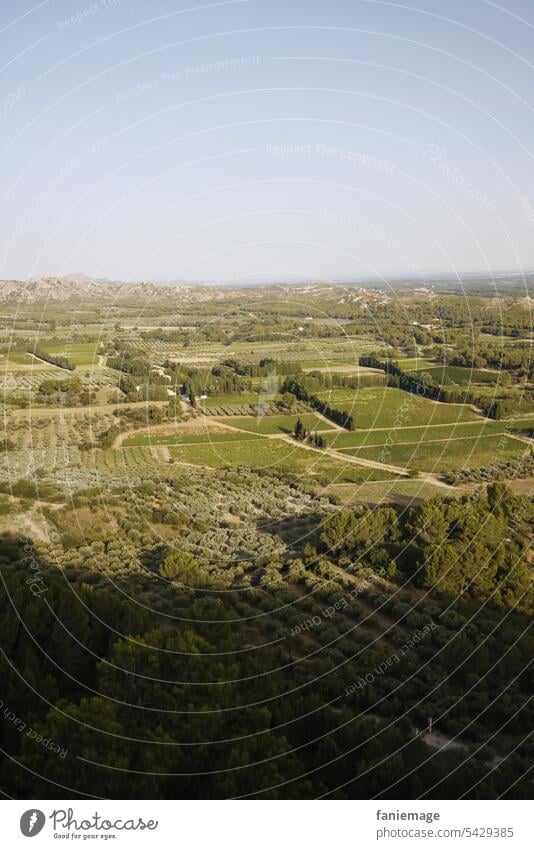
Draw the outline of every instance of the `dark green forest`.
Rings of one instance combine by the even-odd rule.
[[[531,503],[496,483],[486,493],[457,500],[437,498],[403,512],[393,507],[341,510],[323,519],[295,557],[271,566],[277,577],[229,592],[220,589],[216,571],[207,572],[197,559],[163,548],[144,561],[144,584],[158,584],[160,611],[143,603],[142,585],[126,572],[115,582],[90,584],[81,567],[64,569],[40,560],[32,545],[20,539],[3,539],[1,561],[2,732],[0,780],[4,794],[21,798],[89,797],[134,798],[496,798],[530,798],[533,712],[530,669],[534,648],[530,625],[534,603],[525,553],[534,517]],[[451,744],[446,749],[433,747],[424,731],[429,718]]]

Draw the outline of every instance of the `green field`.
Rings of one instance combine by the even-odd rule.
[[[463,385],[483,383],[495,383],[499,381],[500,375],[500,371],[494,371],[466,368],[458,366],[435,366],[428,368],[418,368],[413,372],[419,374],[429,374],[435,382],[441,385],[447,385],[454,384]]]
[[[258,393],[240,393],[238,394],[230,394],[210,395],[205,399],[201,400],[197,398],[197,406],[199,409],[215,407],[240,406],[251,404],[257,404],[261,401]]]
[[[77,367],[81,367],[98,364],[99,343],[95,342],[89,342],[87,343],[68,343],[62,346],[53,345],[51,346],[47,345],[43,346],[43,351],[52,354],[61,354],[67,357],[71,363]]]
[[[203,444],[231,442],[253,440],[257,440],[261,437],[253,433],[241,433],[208,432],[201,434],[166,434],[148,433],[133,435],[123,442],[123,447],[161,445],[190,445]]]
[[[313,370],[323,368],[329,368],[334,369],[341,366],[349,366],[357,370],[358,368],[357,362],[352,362],[348,360],[339,359],[341,360],[326,359],[316,359],[302,360],[294,364],[299,365],[304,370]]]
[[[500,434],[527,431],[534,428],[534,419],[517,420],[514,424],[503,421],[487,421],[423,427],[410,427],[394,429],[348,432],[339,432],[325,436],[329,446],[336,449],[344,449],[354,447],[368,447],[386,444],[416,443],[452,439],[469,439]],[[453,444],[450,450],[454,450]]]
[[[421,479],[396,478],[381,482],[375,482],[371,478],[356,489],[333,484],[328,491],[336,495],[342,503],[349,505],[354,503],[373,504],[401,503],[405,505],[416,504],[429,498],[443,493],[442,488]]]
[[[252,417],[232,417],[224,419],[225,424],[244,430],[259,434],[288,434],[293,432],[299,417],[307,430],[328,430],[333,428],[333,426],[313,414],[297,414],[285,416],[265,416],[259,419]]]
[[[119,477],[126,476],[126,479],[140,476],[150,478],[162,470],[158,459],[149,447],[132,447],[119,450],[108,449],[96,452],[81,452],[81,463],[86,469],[109,473]]]
[[[365,459],[377,461],[419,471],[439,473],[461,469],[488,465],[498,459],[505,459],[520,455],[528,449],[527,445],[509,437],[502,435],[459,440],[452,443],[447,439],[434,442],[424,442],[413,444],[396,444],[362,448],[346,449],[346,453]]]
[[[437,403],[403,391],[399,389],[387,387],[373,387],[354,390],[336,390],[320,392],[316,394],[333,407],[353,415],[356,427],[364,429],[399,426],[453,423],[457,421],[475,421],[480,418],[469,407],[461,405]]]
[[[390,472],[363,467],[327,456],[318,451],[309,451],[291,442],[284,440],[268,439],[249,440],[212,445],[207,443],[195,445],[174,446],[169,449],[171,457],[176,461],[220,468],[243,467],[258,470],[274,470],[318,479],[325,483],[358,483],[368,480],[378,481],[392,477]]]
[[[494,343],[495,345],[499,345],[503,343],[514,342],[520,342],[525,340],[521,337],[515,337],[507,335],[497,335],[489,333],[481,332],[480,331],[479,338],[482,341],[488,341]]]
[[[400,358],[395,359],[394,361],[401,369],[406,371],[419,370],[428,370],[436,367],[436,363],[422,357]]]
[[[332,459],[332,457],[328,457],[320,460],[313,466],[313,475],[320,481],[322,485],[331,484],[363,484],[367,482],[380,482],[384,481],[401,480],[402,478],[396,476],[389,471],[363,466],[359,467],[354,464],[345,464]]]
[[[322,459],[318,452],[314,454],[289,442],[283,441],[262,439],[258,440],[245,437],[242,439],[215,445],[206,442],[196,445],[173,446],[169,449],[171,456],[178,461],[219,468],[234,467],[244,467],[256,469],[277,468],[292,472],[304,472],[308,466],[311,470],[315,461]]]
[[[10,351],[9,353],[2,356],[0,363],[10,363],[18,365],[35,365],[36,361],[31,355],[25,352],[17,351]]]

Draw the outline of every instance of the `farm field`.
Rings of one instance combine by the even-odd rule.
[[[103,386],[114,386],[118,381],[119,375],[116,371],[107,368],[81,369],[74,373],[50,364],[39,363],[34,366],[21,368],[13,372],[0,372],[0,385],[9,389],[36,391],[44,380],[59,381],[67,379],[75,374],[81,380],[84,385]]]
[[[42,350],[51,354],[61,354],[67,357],[70,362],[77,368],[94,365],[98,365],[98,356],[100,349],[99,343],[93,342],[88,343],[67,343],[62,346],[43,346]]]
[[[191,351],[198,351],[219,357],[236,356],[245,359],[251,359],[256,360],[262,357],[269,357],[294,362],[302,367],[319,367],[331,362],[335,363],[356,364],[360,355],[367,352],[376,346],[375,340],[371,337],[360,336],[353,338],[343,336],[331,339],[303,338],[297,341],[287,340],[270,342],[260,338],[254,341],[233,342],[231,346],[227,351],[221,352],[220,345],[216,348],[204,346],[198,348],[191,346]]]
[[[357,365],[360,355],[381,350],[413,375],[428,373],[445,386],[477,386],[477,397],[493,400],[499,372],[442,365],[442,361],[456,347],[447,341],[440,350],[420,346],[416,357],[411,330],[404,349],[397,338],[388,345],[368,327],[354,331],[352,320],[327,316],[321,320],[288,311],[295,335],[265,337],[261,310],[236,311],[221,320],[218,308],[173,310],[170,315],[153,308],[142,320],[136,310],[120,310],[111,317],[85,321],[84,309],[72,313],[82,330],[73,331],[68,318],[55,322],[54,333],[41,332],[37,346],[46,352],[62,354],[75,364],[77,376],[91,393],[88,407],[43,408],[46,401],[37,394],[42,381],[65,375],[65,370],[40,362],[23,351],[9,352],[7,345],[0,363],[0,377],[7,402],[18,393],[11,417],[13,456],[4,462],[5,473],[14,474],[63,470],[69,464],[86,472],[132,475],[135,470],[152,478],[181,462],[217,469],[273,467],[280,474],[297,475],[326,484],[342,475],[344,487],[374,480],[378,483],[392,477],[392,470],[356,464],[356,460],[444,475],[452,469],[490,464],[494,450],[502,457],[520,456],[527,444],[512,436],[529,434],[534,425],[527,375],[521,385],[509,373],[497,396],[503,400],[502,421],[487,420],[468,405],[438,403],[389,386],[327,389],[329,372],[341,379],[387,378],[380,370]],[[320,416],[305,401],[290,402],[298,411],[289,415],[276,410],[282,395],[265,389],[265,378],[257,375],[257,366],[270,361],[285,365],[277,380],[279,389],[288,376],[297,375],[300,381],[310,381],[311,392],[335,409],[353,415],[356,430],[349,432]],[[137,377],[126,393],[117,388],[125,373],[99,365],[100,350],[122,355],[131,351],[146,362],[145,375],[157,369],[179,396],[193,387],[197,405],[161,399],[161,395],[142,391]],[[307,431],[321,433],[329,450],[328,456],[314,449],[310,442],[296,443],[292,436],[298,417]],[[202,338],[205,320],[219,327],[218,339]],[[23,320],[17,332],[26,334],[31,346],[34,335],[30,319]],[[499,344],[499,338],[483,333],[482,344]],[[65,462],[61,447],[65,443],[73,449]],[[524,418],[519,419],[510,399],[516,399]],[[31,416],[24,411],[23,395],[29,399]],[[212,394],[201,400],[204,386],[210,384]],[[38,429],[41,418],[48,420],[41,433]],[[268,333],[277,336],[274,320]],[[502,341],[522,343],[510,336]],[[166,425],[158,430],[158,420]],[[175,429],[170,423],[177,416]]]
[[[245,435],[243,440],[236,440],[219,445],[212,445],[207,443],[191,446],[174,446],[169,449],[170,456],[177,461],[220,468],[239,467],[245,467],[259,469],[271,469],[275,468],[295,473],[308,471],[313,472],[314,463],[322,459],[319,451],[314,454],[306,450],[284,440],[251,439]]]
[[[335,495],[343,505],[348,506],[359,503],[371,505],[398,504],[404,508],[421,503],[432,497],[443,495],[443,488],[423,480],[408,480],[404,478],[390,479],[379,482],[371,479],[356,486],[349,487],[344,484],[335,483],[330,485],[327,491]],[[466,489],[458,490],[458,497],[465,493]]]
[[[382,370],[364,366],[353,363],[348,363],[341,361],[334,361],[327,362],[319,360],[311,364],[307,361],[299,363],[304,373],[308,373],[314,371],[327,374],[329,373],[344,374],[356,376],[359,374],[383,374]]]
[[[436,368],[436,362],[431,361],[422,357],[411,357],[407,358],[401,357],[394,357],[394,360],[401,369],[408,371],[423,370],[427,371],[427,370]]]
[[[158,450],[142,446],[137,446],[117,450],[109,449],[101,451],[81,453],[80,463],[83,468],[89,471],[95,471],[99,473],[108,473],[119,479],[123,474],[127,481],[131,478],[141,478],[145,475],[148,480],[158,476],[161,470],[162,461],[156,452]]]
[[[489,421],[420,427],[412,426],[384,429],[375,429],[350,433],[340,431],[326,436],[327,442],[332,448],[341,449],[362,446],[369,446],[388,444],[432,442],[438,440],[451,440],[476,439],[483,436],[487,436],[510,433],[520,433],[534,428],[534,418],[528,418],[522,421],[517,421],[512,424],[505,421]],[[454,450],[453,444],[450,450]]]
[[[31,366],[35,363],[35,359],[28,353],[20,351],[9,351],[9,352],[0,356],[0,365],[7,368],[10,366]]]
[[[224,469],[225,468],[243,467],[257,470],[287,473],[312,478],[319,478],[326,484],[336,481],[340,483],[357,483],[367,480],[380,480],[391,477],[391,473],[377,469],[360,467],[352,463],[344,462],[342,458],[326,457],[319,451],[310,451],[284,439],[263,439],[251,441],[246,439],[216,444],[208,444],[173,446],[168,449],[171,458],[178,462]]]
[[[359,367],[357,361],[345,361],[342,359],[306,359],[298,361],[298,365],[305,371],[320,370],[324,368],[339,369],[344,369],[344,368],[357,370]]]
[[[260,439],[259,435],[252,433],[229,433],[213,431],[202,434],[181,434],[177,435],[152,433],[135,435],[128,437],[123,443],[123,447],[161,445],[215,444],[229,442],[239,442]]]
[[[297,421],[300,418],[305,428],[311,431],[322,431],[334,429],[335,425],[331,424],[327,421],[313,414],[306,414],[305,413],[283,416],[267,415],[260,418],[248,417],[231,417],[223,419],[225,424],[247,431],[259,434],[289,434],[293,432]]]
[[[477,394],[477,398],[495,400],[505,400],[511,403],[513,412],[508,413],[507,417],[512,419],[516,412],[522,414],[534,412],[534,405],[528,391],[525,391],[524,382],[517,385],[511,385],[503,380],[498,385],[488,384],[479,384],[470,391]]]
[[[436,424],[446,424],[465,421],[475,421],[481,418],[466,405],[446,404],[435,402],[395,388],[387,387],[371,387],[354,390],[336,390],[317,392],[318,397],[333,407],[353,416],[356,428],[365,429],[398,426]]]
[[[494,344],[499,345],[503,343],[516,343],[522,341],[522,339],[517,337],[508,335],[500,334],[496,334],[486,333],[481,331],[479,335],[480,341],[490,342]]]
[[[414,372],[420,374],[426,373],[430,375],[434,381],[440,384],[445,385],[455,384],[462,385],[485,383],[499,383],[500,377],[500,372],[491,370],[473,369],[457,366],[438,366],[434,365],[428,368],[418,367]]]
[[[363,448],[343,449],[348,453],[356,457],[397,465],[401,467],[423,472],[440,473],[462,469],[488,465],[498,458],[502,460],[520,456],[530,449],[527,445],[507,436],[487,436],[489,437],[464,438],[454,442],[451,451],[451,441],[446,439],[434,442],[425,441],[414,444],[396,444]]]
[[[202,410],[204,406],[208,408],[232,406],[239,406],[259,403],[259,399],[258,394],[250,392],[242,392],[244,393],[209,395],[204,399],[197,399],[197,406]]]
[[[0,361],[0,375],[9,378],[11,376],[13,380],[23,377],[35,374],[43,380],[42,373],[47,372],[55,368],[54,366],[34,359],[31,364],[25,363],[15,363],[11,361]]]

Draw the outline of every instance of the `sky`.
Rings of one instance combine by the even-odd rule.
[[[0,278],[13,279],[83,272],[91,276],[125,280],[234,282],[285,280],[381,279],[399,275],[416,278],[424,285],[431,273],[526,271],[534,269],[534,3],[530,0],[447,0],[414,0],[405,4],[383,0],[150,0],[24,0],[0,5]]]

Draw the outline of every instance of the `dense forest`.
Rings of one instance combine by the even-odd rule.
[[[530,797],[532,786],[527,774],[533,751],[527,737],[533,722],[528,673],[534,647],[528,626],[534,604],[525,559],[526,543],[534,518],[531,503],[497,484],[483,494],[461,500],[437,498],[403,513],[391,507],[337,511],[324,520],[290,561],[266,564],[267,580],[228,593],[219,589],[218,570],[207,570],[200,559],[165,548],[144,567],[147,581],[155,583],[166,606],[150,612],[133,593],[133,576],[126,572],[116,585],[87,584],[88,571],[72,565],[67,570],[42,561],[33,546],[20,540],[3,540],[1,569],[2,787],[17,797],[51,798],[63,794],[85,797],[166,798],[370,798]],[[438,752],[419,732],[429,718],[456,744]],[[365,602],[376,610],[371,632],[366,627]],[[504,755],[496,740],[506,740]]]

